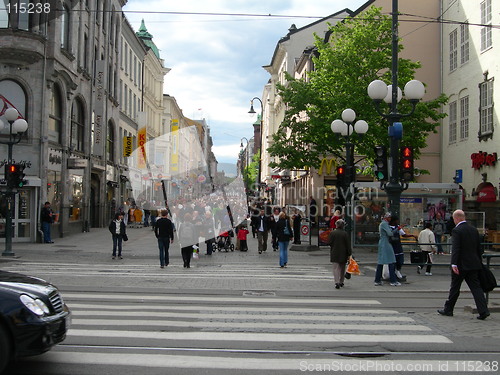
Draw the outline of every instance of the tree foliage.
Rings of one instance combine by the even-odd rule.
[[[252,161],[249,165],[245,167],[243,173],[243,177],[244,185],[247,191],[248,192],[252,190],[257,190],[258,188],[256,185],[259,166],[260,152],[252,156]]]
[[[344,139],[331,131],[330,124],[335,119],[340,119],[342,111],[347,108],[355,109],[357,119],[368,121],[369,129],[360,142],[356,142],[356,154],[366,155],[369,160],[374,158],[373,145],[390,145],[387,130],[388,122],[376,112],[375,107],[367,93],[367,88],[370,82],[376,79],[381,79],[387,83],[391,84],[392,46],[392,22],[390,17],[382,14],[380,8],[372,7],[359,18],[349,18],[334,25],[330,25],[331,37],[329,42],[325,42],[317,36],[315,44],[318,54],[313,59],[315,70],[309,73],[308,79],[295,79],[288,74],[286,86],[278,85],[278,92],[286,105],[285,117],[273,137],[273,144],[267,149],[271,156],[277,157],[278,161],[270,165],[282,169],[302,169],[306,167],[318,167],[324,155],[342,156],[344,148]],[[402,143],[413,146],[417,157],[421,149],[425,147],[428,134],[435,131],[440,119],[445,116],[440,112],[440,106],[448,101],[443,95],[435,99],[418,103],[414,114],[403,121],[404,131]],[[413,78],[421,63],[399,58],[398,83],[401,88]],[[410,112],[411,105],[403,100],[398,105],[398,110],[401,114]],[[389,108],[383,103],[381,107],[387,112]],[[403,48],[400,41],[399,50]]]

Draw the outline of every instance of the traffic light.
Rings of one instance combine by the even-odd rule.
[[[345,205],[345,199],[346,177],[346,166],[342,165],[343,166],[338,166],[336,169],[336,174],[337,182],[336,180],[337,196],[337,200],[336,204],[341,205],[341,206]]]
[[[382,181],[386,181],[389,179],[388,172],[387,149],[385,146],[375,146],[374,149],[375,153],[374,166],[374,173],[377,180]]]
[[[408,146],[403,146],[405,147],[401,147],[400,164],[400,176],[403,181],[408,182],[414,180],[414,159],[413,148]]]
[[[25,175],[24,170],[24,166],[20,164],[5,164],[5,179],[9,188],[22,188],[26,184],[26,180],[24,180]]]

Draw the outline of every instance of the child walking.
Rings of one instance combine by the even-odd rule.
[[[239,228],[237,235],[238,240],[239,238],[240,244],[240,251],[247,251],[248,249],[247,240],[247,236],[249,233],[248,229],[243,225],[242,224]]]

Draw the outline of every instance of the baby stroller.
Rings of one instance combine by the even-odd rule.
[[[235,247],[231,242],[231,236],[232,238],[231,232],[233,231],[228,231],[221,233],[217,238],[217,244],[218,250],[219,252],[223,250],[224,250],[228,253],[229,250],[234,251]]]

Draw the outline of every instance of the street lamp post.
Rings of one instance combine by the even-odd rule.
[[[259,165],[257,178],[258,190],[259,192],[261,188],[261,182],[262,160],[262,142],[263,136],[262,138],[263,130],[263,113],[264,109],[263,104],[261,99],[257,97],[254,97],[251,101],[251,105],[250,109],[248,113],[252,115],[256,113],[254,109],[253,104],[254,100],[258,100],[259,101],[261,106],[260,123],[260,133],[259,138],[260,136],[259,153]]]
[[[400,181],[399,160],[399,150],[403,129],[401,121],[404,118],[412,115],[415,111],[416,105],[423,97],[425,93],[424,85],[419,80],[411,80],[405,85],[404,92],[405,98],[413,105],[409,114],[402,114],[398,112],[397,105],[404,94],[398,86],[398,0],[393,0],[392,5],[392,85],[387,86],[382,80],[376,80],[370,83],[368,87],[368,94],[373,101],[376,109],[378,113],[389,121],[390,153],[391,164],[389,182],[380,186],[387,192],[388,202],[388,209],[395,215],[399,216],[400,212],[400,199],[402,192],[407,188],[407,184]],[[381,110],[380,105],[383,100],[390,105],[390,113],[385,113]]]
[[[9,137],[8,141],[0,140],[0,144],[7,144],[8,148],[7,166],[13,164],[13,160],[12,156],[13,152],[13,145],[20,142],[24,133],[28,127],[28,123],[23,118],[19,118],[19,112],[14,108],[8,108],[4,113],[5,117],[9,124]],[[5,233],[5,249],[1,256],[13,256],[15,255],[12,249],[12,239],[13,235],[12,230],[12,199],[15,195],[16,191],[7,182],[7,189],[5,194],[7,202],[6,222]],[[5,125],[0,119],[0,129],[1,131]]]
[[[240,145],[242,156],[243,158],[243,149],[244,151],[245,150],[244,157],[245,157],[245,161],[243,164],[243,159],[242,160],[241,170],[242,172],[242,176],[244,179],[244,170],[248,163],[248,148],[249,142],[247,138],[246,137],[242,137],[240,141]],[[246,148],[244,149],[243,140],[247,141],[246,142]]]
[[[331,124],[331,128],[332,132],[339,134],[345,138],[346,156],[346,181],[340,193],[344,195],[346,206],[345,214],[348,224],[346,229],[349,234],[352,230],[352,221],[351,219],[353,215],[351,203],[353,193],[351,189],[351,183],[356,181],[356,173],[354,157],[354,145],[351,138],[352,134],[355,133],[361,135],[365,134],[368,130],[368,126],[367,122],[363,120],[359,120],[354,123],[356,116],[355,110],[349,109],[345,109],[342,113],[342,120],[338,119],[334,120]]]

